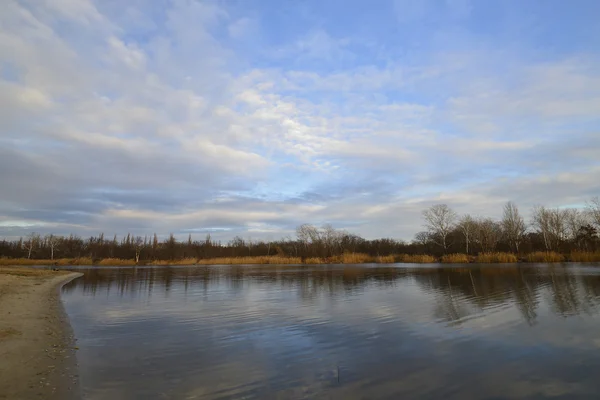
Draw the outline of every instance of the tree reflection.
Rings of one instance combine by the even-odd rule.
[[[189,288],[201,286],[207,294],[210,285],[222,285],[235,293],[243,292],[249,283],[268,286],[272,285],[297,295],[304,302],[312,302],[320,296],[338,297],[359,295],[368,288],[398,288],[415,283],[423,296],[433,296],[435,304],[431,311],[436,319],[457,324],[490,308],[508,305],[514,305],[526,323],[532,325],[536,323],[540,301],[547,301],[555,314],[565,316],[595,312],[600,302],[600,276],[563,267],[540,268],[512,266],[468,266],[449,268],[407,268],[351,265],[339,266],[288,266],[266,265],[260,266],[139,267],[131,268],[92,268],[83,270],[84,276],[66,285],[63,290],[67,292],[79,290],[91,296],[116,292],[119,296],[134,295],[152,295],[153,291],[161,291],[165,293],[178,284],[187,292]]]

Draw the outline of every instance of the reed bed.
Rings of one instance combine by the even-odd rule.
[[[196,262],[204,265],[211,264],[282,264],[301,264],[302,262],[301,258],[297,257],[268,256],[258,256],[252,257],[246,256],[248,257],[224,257],[208,259],[201,259]]]
[[[305,259],[304,264],[325,264],[328,262],[324,259],[319,257],[311,257]]]
[[[110,258],[106,258],[101,260],[97,263],[97,265],[102,266],[135,266],[136,264],[135,260],[129,259]]]
[[[345,253],[340,256],[335,258],[334,262],[340,261],[338,263],[348,264],[352,264],[369,263],[374,262],[374,258],[368,254],[360,253]]]
[[[442,256],[441,261],[443,263],[469,263],[469,258],[466,254],[456,253],[454,254],[450,254]]]
[[[564,262],[564,256],[558,253],[550,251],[551,252],[535,252],[528,254],[525,258],[527,262],[538,263],[547,263]]]
[[[176,260],[154,260],[148,263],[148,265],[159,266],[173,266],[180,265],[178,266],[190,265],[194,265],[199,263],[198,259],[197,258],[187,257],[189,258],[185,258]]]
[[[437,259],[433,256],[425,254],[410,255],[406,254],[403,254],[398,256],[399,262],[404,263],[436,263]]]
[[[600,251],[594,252],[586,252],[578,251],[576,252],[572,252],[569,257],[571,261],[576,262],[600,262]]]
[[[515,254],[503,252],[490,252],[486,253],[480,253],[476,258],[476,262],[481,263],[517,263],[518,261],[517,257]]]
[[[396,257],[393,255],[389,255],[387,256],[379,256],[376,258],[376,262],[379,263],[395,263],[396,261]]]

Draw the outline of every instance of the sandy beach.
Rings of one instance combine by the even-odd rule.
[[[79,397],[78,377],[75,354],[76,350],[74,338],[60,299],[59,289],[63,285],[82,274],[65,271],[38,270],[29,268],[0,267],[0,399],[75,399]]]

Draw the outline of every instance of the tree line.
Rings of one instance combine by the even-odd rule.
[[[484,252],[500,251],[521,254],[539,251],[553,251],[565,253],[573,251],[595,251],[600,249],[600,199],[596,197],[587,202],[586,209],[534,207],[527,222],[515,203],[509,202],[505,205],[501,219],[497,220],[487,217],[473,216],[469,214],[459,215],[446,204],[436,204],[423,211],[424,230],[416,234],[414,239],[409,242],[388,238],[369,240],[355,234],[326,225],[320,228],[307,223],[296,228],[296,238],[289,236],[273,241],[255,241],[237,236],[225,244],[214,240],[208,235],[202,240],[194,240],[190,234],[187,240],[179,241],[171,234],[161,241],[157,235],[136,236],[129,234],[120,238],[116,236],[107,239],[104,234],[83,238],[76,235],[62,236],[50,234],[44,236],[33,233],[15,240],[0,240],[0,256],[12,258],[45,259],[88,257],[95,260],[108,258],[133,259],[137,262],[191,258],[202,259],[225,257],[245,257],[274,256],[307,258],[312,257],[328,258],[347,253],[363,253],[372,256],[384,256],[398,254],[430,254],[436,256],[452,253],[477,254]]]
[[[445,204],[435,204],[423,212],[425,230],[415,235],[415,241],[421,244],[425,253],[438,255],[452,253],[477,254],[483,252],[503,251],[518,254],[529,253],[537,251],[552,251],[562,253],[568,253],[574,251],[595,251],[599,248],[600,210],[600,198],[594,197],[586,205],[585,209],[569,208],[550,208],[538,205],[532,209],[529,221],[525,220],[515,203],[510,201],[505,204],[501,218],[497,220],[487,217],[476,217],[469,214],[459,215]]]

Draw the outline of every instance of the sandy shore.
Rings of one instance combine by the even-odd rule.
[[[0,267],[0,399],[75,399],[79,397],[78,377],[76,367],[74,338],[60,299],[59,287],[82,274],[63,271],[36,270],[29,268],[20,268]]]

